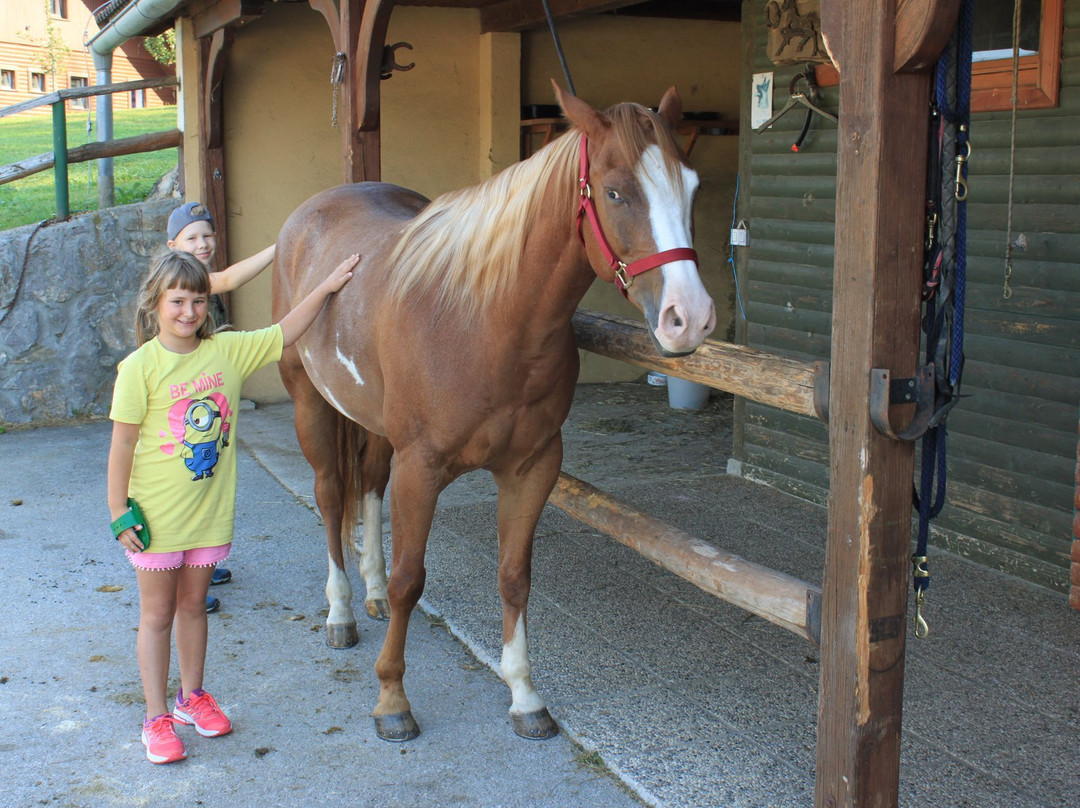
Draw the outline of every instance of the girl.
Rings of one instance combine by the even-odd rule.
[[[210,270],[211,286],[211,295],[220,295],[239,288],[267,268],[273,260],[276,252],[276,244],[272,244],[254,255],[216,272],[212,268],[217,245],[214,219],[205,205],[195,200],[179,206],[171,212],[167,225],[167,246],[169,250],[187,252],[193,255]],[[232,571],[220,566],[215,568],[210,581],[211,586],[229,582],[232,578]],[[205,604],[207,613],[215,612],[220,606],[220,599],[207,593]],[[221,302],[212,302],[210,312],[223,323],[225,311]]]
[[[136,318],[137,350],[120,362],[110,417],[114,423],[108,466],[108,502],[114,534],[135,568],[141,600],[137,652],[146,705],[142,739],[150,762],[167,763],[187,757],[173,724],[192,724],[202,736],[211,737],[231,732],[231,724],[211,695],[202,690],[207,637],[205,599],[213,569],[229,555],[233,532],[236,472],[235,452],[229,448],[235,435],[241,382],[258,368],[280,359],[283,348],[293,344],[315,320],[327,298],[347,283],[360,256],[352,255],[277,324],[257,331],[216,333],[207,309],[211,285],[207,267],[187,252],[168,252],[155,262],[141,290]],[[166,703],[172,627],[175,623],[181,684],[172,713]]]

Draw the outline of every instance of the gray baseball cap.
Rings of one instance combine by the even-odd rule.
[[[208,210],[201,202],[193,201],[185,204],[174,210],[169,217],[167,229],[169,241],[174,240],[181,230],[196,221],[208,221],[213,229],[214,221]]]

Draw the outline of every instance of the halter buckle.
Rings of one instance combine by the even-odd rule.
[[[579,180],[579,194],[586,199],[592,199],[591,187],[586,177]]]
[[[623,290],[628,289],[633,283],[633,277],[626,273],[627,266],[625,263],[620,261],[615,269],[615,276],[618,282],[620,283]]]

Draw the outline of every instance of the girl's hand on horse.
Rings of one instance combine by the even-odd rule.
[[[353,274],[352,270],[358,263],[361,257],[357,252],[348,257],[338,265],[321,285],[327,291],[327,296],[340,290],[348,280],[352,278]]]

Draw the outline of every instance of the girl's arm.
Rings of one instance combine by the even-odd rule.
[[[283,317],[279,324],[283,330],[283,347],[289,347],[299,339],[313,323],[320,312],[327,298],[342,287],[353,275],[352,270],[359,261],[359,254],[353,254],[336,267],[333,271],[320,285]]]
[[[276,244],[272,244],[255,255],[240,261],[219,272],[211,272],[211,294],[220,294],[234,290],[245,284],[264,270],[273,261],[276,251]]]
[[[128,489],[133,465],[135,448],[139,437],[140,425],[118,422],[114,422],[108,462],[107,485],[107,495],[110,518],[113,522],[127,511]],[[139,551],[144,548],[130,528],[120,535],[119,542],[126,550]]]

